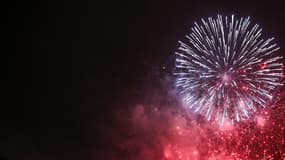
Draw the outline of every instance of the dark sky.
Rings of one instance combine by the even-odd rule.
[[[170,72],[174,52],[178,46],[177,41],[182,38],[188,33],[193,22],[203,17],[214,16],[218,13],[226,15],[235,14],[239,16],[251,16],[253,21],[261,25],[265,32],[277,38],[277,43],[282,47],[285,42],[285,33],[284,4],[272,1],[206,1],[202,0],[192,1],[167,1],[163,0],[133,1],[69,1],[45,1],[29,2],[23,1],[17,4],[9,4],[1,9],[2,37],[4,41],[2,51],[2,65],[4,82],[4,100],[1,106],[1,119],[0,156],[10,159],[33,160],[52,160],[60,159],[76,160],[91,159],[92,153],[100,147],[108,147],[107,143],[98,145],[99,138],[96,132],[96,127],[103,121],[112,120],[109,113],[116,109],[118,104],[136,103],[141,100],[146,88],[158,85],[159,80]],[[162,66],[166,66],[166,71],[162,71]]]

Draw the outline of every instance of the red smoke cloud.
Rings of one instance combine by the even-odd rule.
[[[114,111],[111,125],[103,124],[100,128],[100,135],[105,139],[104,143],[105,148],[102,148],[95,153],[95,158],[113,160],[264,160],[274,160],[285,159],[285,108],[282,102],[262,111],[252,118],[252,120],[233,125],[229,123],[222,126],[205,121],[201,117],[192,115],[182,108],[178,106],[164,104],[158,105],[138,105],[125,109]]]

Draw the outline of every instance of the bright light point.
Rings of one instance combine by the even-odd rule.
[[[234,129],[234,128],[233,124],[228,121],[223,121],[225,122],[221,125],[220,126],[220,130],[223,131],[229,131]]]
[[[256,119],[257,125],[261,127],[263,127],[265,125],[266,121],[266,119],[265,118],[261,116],[257,116]]]
[[[231,80],[232,80],[230,75],[226,73],[225,72],[221,78],[222,84],[226,85],[230,84]]]
[[[194,150],[193,153],[194,156],[197,156],[198,155],[198,151],[196,150]]]
[[[222,78],[223,81],[225,82],[229,82],[230,78],[230,76],[226,73],[225,73]]]
[[[164,152],[164,157],[168,159],[169,158],[171,158],[171,154],[172,156],[171,151],[171,145],[167,145],[169,146],[165,147]]]
[[[265,69],[267,66],[266,62],[265,64],[264,62],[261,66],[261,69]]]
[[[240,100],[239,103],[239,107],[242,108],[243,108],[245,104],[243,100]]]
[[[248,91],[249,88],[246,86],[242,86],[242,90],[247,91]]]
[[[265,112],[266,116],[268,113],[266,110]]]

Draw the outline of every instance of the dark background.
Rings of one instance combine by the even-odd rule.
[[[96,159],[94,152],[111,146],[101,141],[102,135],[97,134],[95,127],[112,121],[110,113],[120,107],[129,106],[144,100],[142,98],[149,88],[160,86],[160,81],[171,72],[174,52],[178,46],[177,40],[181,39],[188,33],[193,22],[205,17],[214,16],[218,13],[225,15],[251,16],[253,22],[260,24],[265,32],[277,38],[277,42],[281,47],[280,53],[284,52],[285,32],[284,6],[281,2],[271,1],[200,1],[151,1],[107,1],[46,1],[28,2],[24,1],[16,4],[3,5],[1,9],[2,42],[2,76],[4,80],[0,124],[1,128],[0,147],[0,156],[7,159],[36,160],[66,159],[71,160]]]

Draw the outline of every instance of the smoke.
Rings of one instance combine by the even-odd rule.
[[[100,130],[101,136],[105,137],[108,147],[105,148],[96,152],[96,157],[100,159],[121,160],[162,160],[166,159],[173,160],[185,158],[197,158],[207,155],[208,142],[207,144],[207,134],[205,130],[208,126],[202,126],[195,121],[191,121],[187,115],[181,113],[182,110],[175,106],[147,106],[139,104],[124,110],[122,109],[113,113],[113,118],[112,125],[106,128],[105,124]]]
[[[175,97],[175,90],[169,89],[162,90],[163,86],[157,86],[158,89],[147,90],[148,92],[144,91],[144,95],[139,99],[145,103],[131,105],[126,102],[118,105],[123,105],[128,104],[128,107],[118,107],[110,113],[110,119],[96,123],[98,132],[96,140],[97,146],[93,154],[93,159],[120,160],[257,160],[266,159],[270,160],[281,159],[285,159],[285,117],[284,100],[272,106],[257,112],[255,117],[249,120],[237,124],[233,124],[226,122],[221,126],[214,122],[209,122],[199,115],[193,114],[186,109],[180,106]]]

